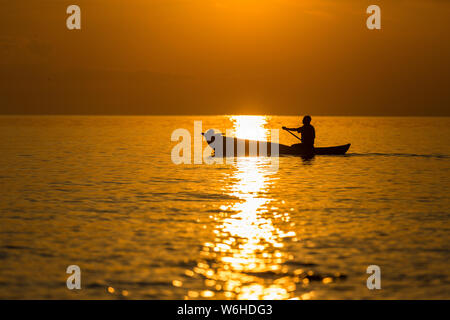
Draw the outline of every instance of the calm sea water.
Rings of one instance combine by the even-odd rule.
[[[309,299],[411,299],[450,298],[450,225],[450,118],[313,117],[319,147],[353,143],[347,156],[320,156],[307,160],[292,156],[280,157],[278,172],[268,170],[270,163],[267,158],[239,158],[223,164],[209,165],[174,165],[171,160],[171,149],[177,144],[170,139],[173,129],[186,128],[193,134],[193,120],[203,120],[203,128],[232,129],[238,137],[268,138],[268,129],[298,125],[297,117],[33,117],[9,117],[0,117],[0,298],[153,299],[286,299],[290,298]],[[73,264],[81,267],[82,290],[69,291],[66,287],[66,267]],[[381,267],[381,290],[367,290],[367,267],[373,264]],[[295,138],[280,131],[280,143],[295,144]]]

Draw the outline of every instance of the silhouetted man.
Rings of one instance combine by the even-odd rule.
[[[303,126],[302,126],[298,128],[291,128],[281,127],[285,130],[291,131],[295,131],[301,133],[301,138],[302,142],[303,143],[294,145],[296,147],[304,149],[306,151],[313,151],[314,145],[315,135],[315,131],[314,127],[310,124],[312,118],[308,115],[303,118]]]

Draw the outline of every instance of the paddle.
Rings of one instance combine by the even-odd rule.
[[[301,141],[301,138],[300,138],[296,135],[290,131],[283,127],[283,131],[284,130],[288,132]]]

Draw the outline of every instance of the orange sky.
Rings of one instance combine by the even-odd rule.
[[[439,0],[377,1],[351,0],[191,0],[32,0],[0,0],[0,113],[69,114],[287,114],[344,115],[450,115],[450,1]],[[382,31],[369,31],[365,26],[366,9],[369,4],[379,4],[382,10]],[[65,28],[66,9],[69,4],[78,4],[82,10],[82,31],[70,31]]]

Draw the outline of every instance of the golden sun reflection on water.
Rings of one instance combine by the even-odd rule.
[[[199,293],[195,291],[189,291],[187,298],[262,299],[289,299],[296,298],[294,294],[299,278],[288,274],[288,268],[284,263],[292,258],[283,249],[283,239],[296,236],[295,231],[286,232],[277,227],[275,222],[282,221],[289,222],[289,213],[280,213],[271,203],[274,199],[268,198],[268,190],[272,182],[274,172],[267,170],[270,164],[269,158],[237,158],[234,164],[235,168],[234,173],[226,179],[224,191],[227,195],[237,197],[238,201],[220,207],[221,213],[216,216],[217,225],[214,230],[215,237],[213,241],[204,243],[201,254],[203,258],[192,271],[204,278],[206,289]],[[268,120],[264,117],[235,116],[231,118],[235,135],[240,138],[255,139],[267,139],[268,131],[265,127]]]
[[[242,139],[257,140],[263,141],[267,141],[269,136],[270,131],[265,127],[268,121],[268,117],[264,116],[232,116],[228,119],[233,123],[233,128],[232,132],[234,137]]]

